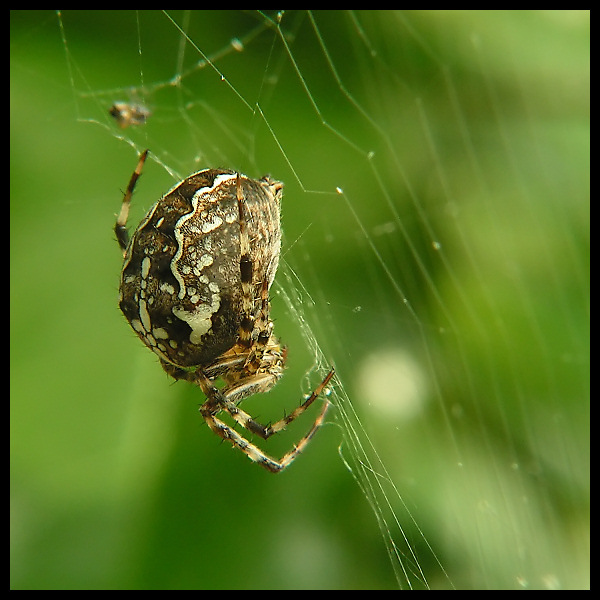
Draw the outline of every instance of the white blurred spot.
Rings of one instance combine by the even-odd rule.
[[[384,416],[397,419],[408,419],[417,415],[422,411],[427,392],[427,386],[424,372],[419,364],[410,353],[401,348],[387,348],[371,354],[363,361],[358,370],[358,397],[360,402],[371,410],[375,410]]]

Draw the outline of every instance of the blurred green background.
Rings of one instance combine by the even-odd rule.
[[[586,588],[589,584],[589,15],[586,11],[287,12],[281,21],[289,54],[269,17],[252,12],[218,11],[90,11],[11,11],[10,293],[11,297],[11,587],[15,589],[398,588]],[[330,421],[288,472],[273,477],[218,441],[198,416],[199,390],[169,380],[129,329],[116,304],[120,256],[111,228],[140,149],[152,151],[134,197],[131,224],[180,177],[205,166],[227,166],[257,177],[267,172],[285,182],[283,264],[272,293],[276,330],[290,350],[287,374],[269,395],[248,400],[244,408],[268,422],[290,411],[321,377],[313,371],[315,340],[339,374]],[[362,485],[384,486],[376,514],[337,452],[359,471],[350,443],[362,441],[377,473],[362,477]],[[140,97],[154,113],[145,127],[120,130],[107,114],[112,103]],[[417,557],[389,561],[388,548],[403,541],[392,517],[397,516]],[[283,453],[305,430],[310,417],[267,446],[274,455]],[[382,540],[376,516],[384,514],[387,499],[393,508]],[[353,403],[356,437],[343,416]],[[208,55],[215,66],[197,66]]]

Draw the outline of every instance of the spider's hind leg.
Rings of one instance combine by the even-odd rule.
[[[201,406],[200,411],[203,417],[213,432],[223,439],[228,441],[235,447],[242,451],[251,460],[271,472],[277,473],[288,467],[303,450],[323,423],[330,403],[326,402],[323,409],[313,424],[310,430],[294,447],[291,451],[287,453],[279,460],[277,460],[268,455],[255,445],[251,443],[205,408],[206,404]]]
[[[149,150],[145,150],[141,155],[137,165],[131,177],[124,195],[120,212],[117,218],[114,229],[117,240],[122,250],[124,256],[128,245],[129,239],[129,235],[126,227],[132,195],[137,181],[141,174],[143,166],[147,157]]]
[[[290,465],[293,461],[303,450],[323,423],[330,403],[326,400],[323,408],[308,432],[294,447],[279,460],[272,458],[255,445],[251,443],[225,423],[216,417],[217,413],[223,410],[230,414],[233,419],[247,430],[266,440],[272,435],[281,431],[290,423],[300,416],[316,399],[323,391],[335,373],[333,367],[320,384],[302,404],[289,415],[271,425],[264,426],[256,421],[247,413],[238,407],[233,399],[240,394],[240,385],[227,389],[223,392],[215,388],[203,374],[198,381],[208,399],[200,408],[201,413],[211,430],[247,455],[252,461],[256,462],[271,472],[278,472]],[[243,395],[238,401],[248,396]]]
[[[304,402],[288,415],[272,424],[264,426],[257,422],[247,413],[238,407],[235,400],[239,385],[228,390],[224,396],[223,407],[232,417],[233,419],[246,429],[266,440],[274,434],[282,431],[292,422],[306,411],[319,396],[332,378],[335,370],[332,368],[325,378]],[[241,401],[245,395],[237,401]]]

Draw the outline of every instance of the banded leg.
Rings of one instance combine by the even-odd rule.
[[[223,397],[223,409],[230,414],[232,418],[244,428],[266,440],[274,434],[284,430],[287,426],[306,411],[322,392],[329,382],[334,374],[333,368],[318,386],[304,402],[288,415],[272,424],[264,426],[256,421],[247,413],[238,407],[231,399],[235,394],[237,387],[228,391]]]
[[[333,376],[334,372],[333,367],[325,378],[306,400],[289,415],[269,426],[264,426],[254,420],[244,411],[238,408],[230,398],[235,392],[235,388],[224,393],[213,386],[207,378],[199,382],[208,399],[200,408],[200,412],[210,428],[223,439],[228,441],[255,462],[272,472],[278,472],[290,465],[293,461],[303,450],[324,421],[329,405],[327,401],[308,433],[299,441],[291,451],[287,453],[279,460],[272,458],[216,417],[217,413],[223,410],[229,413],[236,422],[249,431],[267,439],[272,435],[281,431],[290,423],[302,414],[315,400],[322,392]]]
[[[124,257],[129,240],[129,236],[126,227],[132,195],[137,181],[140,176],[146,159],[148,154],[149,150],[145,150],[141,155],[138,163],[131,177],[124,195],[121,209],[114,228],[118,243],[122,250]]]
[[[252,344],[252,335],[254,327],[254,314],[253,265],[250,255],[250,244],[247,231],[246,222],[246,218],[244,214],[244,200],[240,176],[239,172],[236,177],[236,196],[238,207],[240,232],[239,236],[240,250],[240,277],[242,293],[241,298],[241,320],[239,328],[239,334],[238,343],[245,348],[250,348]]]

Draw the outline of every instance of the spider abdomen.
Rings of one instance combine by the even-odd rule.
[[[281,239],[279,213],[282,185],[268,178],[253,180],[229,170],[208,169],[193,174],[175,186],[151,208],[131,237],[126,251],[120,284],[120,307],[129,322],[145,344],[165,361],[179,367],[206,365],[235,345],[239,335],[244,297],[250,295],[243,288],[244,260],[251,265],[250,277],[251,315],[256,316],[261,309],[261,291],[265,281],[270,288],[277,268]],[[250,256],[242,257],[240,241],[240,214],[242,210],[246,235],[251,247]]]

